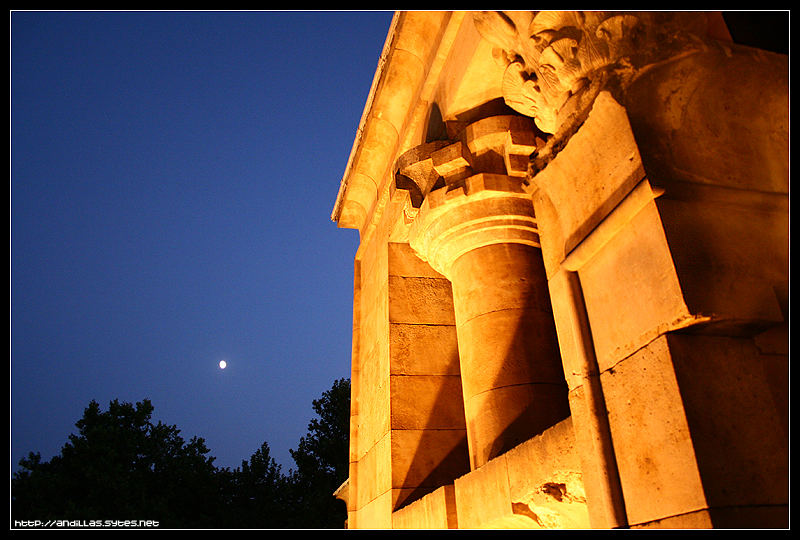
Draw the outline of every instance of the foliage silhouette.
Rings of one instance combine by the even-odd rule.
[[[113,400],[107,412],[101,412],[98,402],[92,400],[77,424],[78,434],[71,434],[60,454],[43,463],[39,454],[31,453],[20,461],[22,468],[12,479],[12,518],[17,519],[56,519],[81,520],[104,519],[155,519],[167,527],[210,526],[215,518],[214,495],[219,491],[212,457],[206,457],[209,451],[202,438],[192,437],[187,443],[179,434],[177,427],[151,421],[153,406],[148,399],[134,405]]]
[[[11,476],[11,520],[157,520],[160,528],[342,528],[346,515],[344,504],[331,495],[347,476],[349,417],[349,379],[340,379],[312,405],[319,418],[309,422],[308,433],[291,453],[298,467],[284,476],[265,442],[237,469],[217,468],[202,438],[193,437],[186,442],[176,426],[152,421],[153,405],[146,399],[135,404],[111,401],[107,411],[103,412],[93,399],[76,425],[78,430],[50,461],[42,461],[40,454],[32,452],[20,461],[21,468]]]
[[[231,471],[227,469],[220,469],[217,473],[225,478],[219,483],[225,489],[220,495],[220,505],[226,509],[218,521],[218,526],[226,528],[294,528],[296,524],[291,522],[288,495],[288,480],[281,472],[281,467],[270,455],[268,443],[264,442],[248,461],[243,459],[241,466]]]
[[[323,393],[321,398],[312,402],[313,408],[319,417],[309,421],[307,435],[301,438],[297,450],[289,450],[298,470],[290,471],[289,479],[294,508],[300,510],[293,515],[293,521],[298,524],[302,523],[309,528],[341,528],[347,517],[346,507],[343,501],[335,499],[332,494],[349,476],[349,427],[350,405],[350,379],[340,379],[335,381],[331,389]]]

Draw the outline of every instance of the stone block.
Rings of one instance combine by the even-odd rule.
[[[601,379],[629,525],[636,525],[700,510],[707,507],[702,481],[687,420],[666,337],[662,336],[601,375]]]
[[[393,430],[418,430],[465,429],[464,410],[460,376],[422,375],[393,375],[390,379],[391,405],[391,426]]]
[[[360,265],[362,273],[362,280],[372,275],[379,277],[386,275],[388,262],[386,246],[381,246],[380,243],[379,235],[373,235],[362,244],[357,252],[357,259]]]
[[[754,344],[761,354],[760,358],[764,373],[769,386],[779,421],[788,441],[789,435],[789,377],[786,376],[789,372],[789,346],[788,323],[771,329],[754,337]]]
[[[455,324],[452,303],[452,294],[450,282],[444,279],[421,277],[411,277],[389,276],[389,321],[393,323],[438,324]]]
[[[575,444],[575,453],[579,459],[584,491],[586,495],[588,519],[591,527],[597,529],[608,529],[618,525],[620,510],[615,509],[613,497],[620,495],[614,490],[618,485],[616,472],[607,468],[616,466],[616,462],[608,463],[606,456],[600,454],[604,446],[602,441],[597,439],[603,435],[598,432],[597,419],[586,395],[586,386],[582,384],[570,389],[569,399]]]
[[[368,211],[376,199],[378,190],[375,181],[367,175],[359,173],[355,173],[350,176],[348,184],[348,198],[342,201],[339,212],[338,226],[344,228],[359,228],[363,226],[366,220]]]
[[[366,385],[370,392],[361,392],[358,397],[359,403],[358,429],[359,443],[359,455],[357,459],[361,459],[365,452],[369,451],[383,438],[388,434],[390,427],[390,415],[389,386],[388,381],[371,385],[369,380],[365,380],[361,382]]]
[[[561,268],[548,280],[548,286],[553,307],[553,314],[564,378],[570,390],[583,384],[587,359],[587,355],[594,355],[588,333],[584,327],[585,323],[585,311],[581,292],[576,289],[577,276]]]
[[[426,262],[419,258],[407,243],[390,242],[388,245],[388,273],[393,276],[412,277],[427,277],[445,279],[442,275],[436,271]]]
[[[416,501],[397,510],[392,513],[392,529],[428,529],[428,522],[427,509],[424,499]]]
[[[385,280],[381,283],[375,283],[368,279],[367,283],[362,283],[359,302],[359,327],[366,352],[372,343],[378,345],[385,343],[385,336],[388,331],[388,312],[389,308],[387,298],[388,287]]]
[[[779,288],[789,280],[789,226],[788,195],[769,194],[716,187],[671,183],[656,203],[687,307],[691,313],[713,315],[716,330],[723,326],[728,333],[736,328],[750,333],[784,321]]]
[[[527,177],[528,167],[530,160],[530,156],[536,151],[537,147],[542,147],[545,143],[533,131],[525,130],[518,131],[509,131],[504,148],[504,156],[506,171],[508,175],[512,176]]]
[[[392,487],[396,489],[406,489],[408,497],[413,495],[412,499],[416,499],[440,486],[451,482],[456,477],[469,472],[469,463],[467,457],[466,432],[462,429],[444,429],[440,430],[393,430],[391,436],[392,467],[391,476]],[[396,501],[395,508],[408,502],[406,498]]]
[[[666,518],[647,523],[635,525],[631,529],[766,529],[789,528],[789,511],[788,506],[735,506],[737,507],[715,508],[701,510],[683,515]]]
[[[601,92],[584,124],[555,158],[533,177],[532,182],[535,188],[544,192],[556,210],[563,244],[556,249],[565,255],[570,252],[645,176],[638,149],[624,108],[615,101],[608,92]]]
[[[709,510],[703,509],[676,516],[672,516],[655,520],[645,523],[634,524],[629,527],[632,529],[709,529],[713,528],[713,524]]]
[[[698,54],[687,55],[673,62],[663,63],[637,79],[628,91],[625,104],[648,175],[656,182],[678,180],[726,186],[737,189],[789,193],[789,142],[788,56],[729,43],[722,47],[708,47]]]
[[[358,169],[353,172],[358,172],[370,178],[375,182],[378,194],[382,191],[387,165],[385,158],[387,151],[393,152],[398,142],[398,134],[394,125],[385,119],[373,118],[365,127],[362,137],[362,143],[358,160]],[[368,211],[367,218],[371,218],[370,213],[375,204],[376,200],[364,200],[363,204]]]
[[[351,528],[368,529],[392,529],[392,495],[391,491],[387,491],[371,501],[356,512],[356,522]]]
[[[506,456],[509,473],[509,487],[512,500],[516,500],[528,493],[538,489],[543,485],[562,476],[568,476],[576,473],[580,474],[580,460],[577,452],[572,422],[572,418],[567,418],[540,434],[522,443],[509,451]]]
[[[462,142],[458,141],[433,152],[432,156],[433,167],[440,176],[444,177],[447,185],[451,185],[464,178],[472,173],[472,159],[470,153],[467,148]]]
[[[513,513],[530,517],[539,527],[563,529],[590,528],[589,517],[581,470],[581,463],[577,452],[571,419],[568,418],[537,436],[519,445],[505,454],[509,479],[509,489]]]
[[[785,505],[789,502],[789,465],[788,442],[780,420],[781,416],[770,395],[770,387],[759,351],[750,339],[688,334],[670,334],[667,339],[701,477],[706,500],[710,507]]]
[[[586,240],[588,246],[594,235],[603,236],[604,242],[577,268],[600,371],[605,371],[664,331],[694,323],[695,319],[686,307],[671,255],[656,207],[651,200],[612,233],[599,229]]]
[[[388,278],[385,271],[385,265],[380,264],[384,267],[374,271],[370,271],[367,267],[362,266],[362,273],[360,286],[361,290],[362,304],[362,312],[365,314],[370,313],[372,308],[386,302]]]
[[[395,511],[392,516],[393,529],[433,530],[450,529],[458,529],[454,487],[451,483],[439,488],[419,499]]]
[[[351,502],[352,506],[359,511],[364,508],[374,500],[391,489],[390,461],[391,457],[390,437],[388,432],[382,439],[365,451],[356,464],[358,478],[369,478],[370,482],[359,482],[358,487],[354,490],[355,500]]]
[[[458,529],[456,501],[454,484],[450,483],[435,490],[424,498],[426,508],[427,520],[427,528],[432,529]]]
[[[628,518],[631,526],[682,528],[710,526],[715,510],[734,507],[777,507],[788,503],[788,445],[779,407],[771,397],[771,387],[763,357],[750,339],[687,333],[670,333],[657,339],[601,375]],[[582,386],[571,391],[570,400],[579,446],[584,449],[590,446],[583,429]],[[583,466],[589,497],[592,493],[591,453]],[[712,526],[734,518],[723,512]]]
[[[585,528],[589,526],[585,495],[583,491],[579,462],[574,445],[571,422],[565,420],[541,434],[526,441],[468,474],[456,479],[454,484],[459,528]]]
[[[455,326],[440,325],[400,324],[390,324],[390,355],[391,359],[390,374],[395,375],[443,375],[460,376],[457,335]]]
[[[505,456],[500,456],[468,474],[456,479],[454,483],[457,506],[458,525],[460,529],[479,529],[486,523],[512,515],[512,507]]]
[[[538,230],[543,263],[548,280],[561,268],[561,264],[565,257],[565,239],[559,218],[558,209],[545,191],[541,189],[536,189],[531,196]]]

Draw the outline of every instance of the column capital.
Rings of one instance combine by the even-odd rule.
[[[437,271],[448,276],[451,264],[462,254],[476,248],[498,243],[518,243],[539,247],[539,237],[530,196],[526,191],[528,158],[543,143],[531,118],[515,115],[500,115],[482,118],[465,126],[455,140],[429,142],[411,149],[398,158],[394,167],[394,189],[409,192],[408,202],[404,211],[410,224],[409,235],[411,247]]]
[[[454,189],[440,189],[432,192],[425,198],[411,227],[409,236],[411,247],[437,271],[450,278],[452,264],[460,256],[477,248],[494,244],[515,243],[539,247],[539,237],[531,199],[523,188],[524,178],[488,173],[480,173],[466,178]]]

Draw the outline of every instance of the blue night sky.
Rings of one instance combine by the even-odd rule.
[[[48,459],[59,452],[92,398],[106,410],[111,399],[134,402],[149,398],[155,407],[154,419],[178,426],[183,437],[202,436],[219,466],[237,467],[266,441],[285,472],[295,467],[288,450],[296,447],[314,413],[311,404],[339,378],[350,376],[353,268],[358,232],[339,228],[329,218],[393,14],[389,12],[22,12],[11,12],[11,237],[11,469],[31,450]]]

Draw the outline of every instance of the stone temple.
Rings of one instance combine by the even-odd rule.
[[[788,55],[736,42],[721,12],[409,12],[395,13],[331,216],[338,226],[360,231],[354,267],[349,479],[334,494],[347,503],[349,529],[542,528],[787,528],[789,518],[788,383],[789,224]]]

